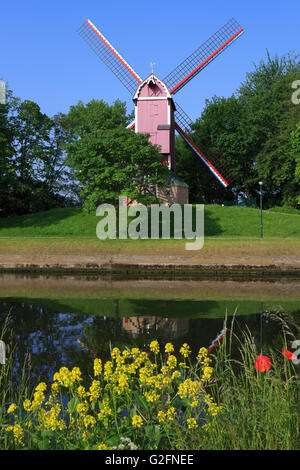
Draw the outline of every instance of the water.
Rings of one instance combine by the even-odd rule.
[[[4,337],[8,352],[13,349],[13,366],[16,379],[26,361],[33,381],[52,380],[53,374],[62,366],[79,366],[84,373],[91,373],[93,357],[109,358],[109,348],[117,346],[121,349],[127,347],[138,346],[146,349],[152,339],[158,339],[163,343],[171,341],[178,348],[186,341],[195,353],[203,346],[207,347],[223,327],[225,318],[229,327],[234,315],[235,328],[240,331],[247,325],[259,349],[271,347],[280,351],[282,347],[281,324],[278,320],[282,311],[300,326],[300,297],[299,280],[281,279],[274,281],[233,281],[226,279],[216,280],[151,280],[117,279],[93,276],[66,276],[20,275],[1,274],[0,279],[0,332],[7,318],[9,328]]]

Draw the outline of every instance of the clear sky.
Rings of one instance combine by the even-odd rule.
[[[131,95],[98,58],[75,31],[88,17],[143,79],[151,73],[150,62],[155,62],[154,73],[162,79],[175,67],[233,16],[247,32],[181,90],[176,96],[176,100],[193,120],[201,114],[205,99],[214,96],[230,96],[245,78],[246,72],[253,70],[253,64],[266,57],[266,51],[281,55],[291,51],[300,52],[299,38],[300,28],[300,0],[162,0],[158,1],[116,0],[12,0],[1,3],[0,12],[0,77],[6,81],[16,97],[36,101],[44,112],[51,116],[59,112],[65,112],[80,100],[85,103],[94,98],[102,99],[110,104],[117,98],[128,103],[128,113],[132,108]]]

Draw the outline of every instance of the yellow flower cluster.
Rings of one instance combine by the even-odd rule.
[[[167,343],[165,346],[165,352],[168,353],[172,353],[174,351],[174,347],[172,343]]]
[[[63,366],[53,377],[53,382],[48,390],[49,397],[46,402],[47,385],[43,381],[35,388],[32,401],[28,399],[24,400],[23,407],[28,414],[28,427],[34,427],[38,430],[62,431],[75,439],[86,442],[101,429],[109,430],[118,423],[119,428],[130,429],[136,437],[143,426],[153,423],[174,429],[179,425],[178,419],[185,423],[187,429],[193,430],[198,427],[197,415],[199,406],[205,402],[209,416],[214,417],[223,410],[204,389],[214,373],[206,348],[201,348],[197,356],[197,361],[194,366],[189,358],[189,367],[185,361],[191,354],[191,347],[185,342],[179,350],[182,362],[178,362],[173,344],[168,342],[162,350],[166,354],[159,356],[160,348],[158,341],[153,341],[149,344],[152,355],[136,347],[122,351],[118,347],[111,350],[111,358],[105,362],[98,358],[94,359],[93,368],[94,375],[89,384],[84,384],[80,369],[75,367],[71,370]],[[21,445],[24,437],[23,428],[17,423],[7,428],[13,432],[15,442]],[[60,393],[71,396],[68,406],[65,410],[59,401]],[[95,448],[102,450],[108,448],[102,438]],[[18,406],[13,403],[7,409],[7,414],[13,414]],[[184,403],[181,409],[181,399]]]
[[[105,420],[106,419],[110,417],[113,413],[111,408],[109,405],[109,399],[107,398],[105,398],[102,400],[100,412],[98,413],[98,417],[99,421]]]
[[[200,381],[193,380],[189,378],[180,383],[180,384],[178,388],[178,394],[182,399],[185,398],[194,398],[199,395],[202,390],[202,385]]]
[[[198,426],[197,422],[195,418],[192,417],[187,419],[188,428],[191,429],[197,428]]]
[[[150,349],[154,354],[158,354],[160,350],[158,341],[152,341],[150,344]]]
[[[20,424],[16,424],[13,426],[8,426],[6,429],[6,431],[11,432],[13,433],[15,444],[23,446],[24,445],[23,440],[24,436],[24,432],[23,429]]]
[[[12,413],[17,409],[17,405],[13,403],[12,403],[7,410],[8,415],[9,414]]]
[[[132,424],[134,428],[138,428],[142,427],[143,423],[143,421],[141,417],[142,416],[136,415],[134,415],[132,419]]]
[[[208,413],[212,415],[213,416],[217,416],[218,414],[223,412],[223,407],[218,405],[214,402],[212,397],[208,394],[206,394],[205,399],[206,402],[208,406]]]
[[[41,429],[50,430],[52,431],[59,430],[61,431],[66,428],[66,425],[64,420],[59,418],[61,411],[61,407],[57,402],[55,405],[51,407],[48,411],[43,408],[42,407],[39,411],[39,419],[40,427]]]
[[[180,349],[180,351],[179,351],[181,355],[183,355],[186,359],[191,353],[191,351],[189,345],[186,343],[184,343]]]
[[[58,372],[54,374],[53,380],[58,382],[60,386],[61,385],[67,388],[72,387],[75,382],[78,382],[82,380],[81,376],[81,372],[79,368],[78,367],[74,367],[71,372],[67,367],[62,367]]]
[[[94,361],[94,375],[95,377],[101,374],[102,370],[102,363],[101,359],[97,358]]]

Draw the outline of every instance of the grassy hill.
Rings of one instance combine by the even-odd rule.
[[[34,261],[36,255],[57,255],[57,264],[65,256],[125,256],[129,263],[133,261],[135,257],[147,257],[156,263],[166,261],[175,262],[179,260],[189,263],[236,264],[243,263],[254,264],[258,262],[266,264],[277,264],[280,256],[280,263],[296,263],[296,258],[300,253],[300,218],[298,214],[264,211],[263,216],[263,239],[260,238],[260,209],[241,207],[225,207],[214,205],[205,205],[204,247],[197,251],[187,251],[185,247],[186,239],[164,239],[154,240],[150,238],[143,240],[121,239],[100,241],[96,236],[96,226],[100,219],[93,214],[87,214],[79,208],[61,208],[30,215],[9,217],[5,219],[0,219],[0,255],[10,261],[9,255],[19,255],[21,263],[25,256],[29,263]]]
[[[60,208],[39,213],[20,216],[16,216],[0,219],[0,237],[30,237],[34,238],[39,237],[89,238],[96,238],[96,226],[100,218],[93,214],[88,214],[84,212],[79,208]],[[216,205],[205,205],[205,237],[259,237],[260,233],[260,213],[259,209],[234,206],[235,207],[224,207]],[[263,233],[264,237],[300,237],[300,213],[286,213],[267,211],[263,211]]]

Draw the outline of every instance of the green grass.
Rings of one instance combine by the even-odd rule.
[[[78,208],[60,208],[38,213],[21,216],[12,216],[4,219],[0,219],[0,237],[52,237],[75,238],[96,238],[96,225],[100,218],[93,214],[88,214]],[[207,205],[205,208],[205,235],[208,237],[259,237],[260,231],[260,213],[259,209],[240,207],[224,207],[216,205]],[[265,211],[263,214],[263,222],[264,236],[269,237],[300,237],[300,219],[297,213],[293,214]]]
[[[296,214],[287,214],[267,211],[263,213],[263,238],[260,238],[260,213],[259,209],[240,207],[224,207],[216,205],[205,205],[204,246],[201,250],[187,251],[185,245],[186,239],[145,239],[141,240],[117,239],[99,240],[96,235],[96,226],[100,219],[96,215],[83,212],[80,208],[61,208],[35,214],[8,217],[0,220],[0,256],[19,255],[27,257],[27,263],[33,263],[32,257],[38,255],[48,255],[57,256],[56,263],[60,263],[62,256],[103,256],[110,259],[114,256],[125,256],[128,262],[134,262],[134,258],[159,263],[164,259],[172,263],[182,263],[243,264],[276,264],[279,256],[284,263],[290,264],[296,262],[289,258],[282,257],[294,257],[300,253],[300,217]]]

